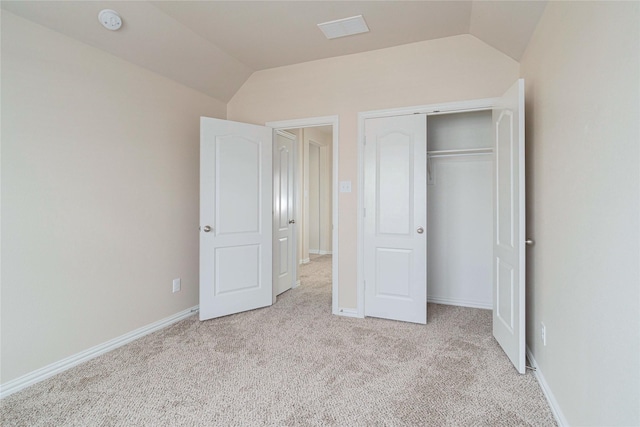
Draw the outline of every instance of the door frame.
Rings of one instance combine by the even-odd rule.
[[[338,185],[339,148],[339,116],[335,115],[331,116],[326,116],[266,122],[265,126],[273,128],[275,133],[277,130],[284,131],[291,129],[314,127],[332,125],[332,145],[331,150],[333,171],[332,172],[332,237],[332,314],[339,315],[349,315],[349,313],[345,312],[339,308],[338,295],[339,295],[338,268],[338,253],[339,243],[338,238],[339,232],[338,214],[339,210]],[[296,169],[298,160],[296,156]]]
[[[483,110],[489,110],[497,105],[499,98],[485,98],[474,100],[444,103],[367,111],[358,113],[358,134],[357,138],[358,168],[358,178],[357,225],[357,286],[356,290],[357,304],[356,317],[365,318],[365,310],[364,261],[364,153],[365,119],[420,114],[432,115]]]
[[[318,151],[318,199],[320,199],[322,183],[320,177],[322,173],[322,163],[321,161],[322,151],[324,147],[319,143],[309,138],[309,160],[310,158],[310,154],[311,146],[317,147]],[[321,246],[320,241],[321,241],[320,224],[320,208],[317,213],[318,217],[318,251]],[[310,226],[309,228],[310,221],[308,215],[304,222],[304,227],[307,232],[310,232]],[[310,196],[306,202],[305,209],[305,213],[310,213],[309,205],[310,203]],[[309,173],[309,183],[311,178]],[[301,143],[304,144],[304,141]],[[310,194],[310,187],[309,192]]]

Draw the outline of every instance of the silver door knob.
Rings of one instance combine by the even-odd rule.
[[[534,245],[534,241],[533,240],[529,238],[530,239],[526,239],[525,242],[526,245],[532,246]]]
[[[420,234],[422,234],[424,231],[423,227],[418,227],[417,229],[417,233]]]
[[[212,231],[212,227],[208,225],[207,225],[203,227],[203,231],[208,233]]]
[[[292,219],[287,222],[290,224],[294,224],[296,223],[295,219]]]

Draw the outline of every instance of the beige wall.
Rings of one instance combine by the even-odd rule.
[[[640,59],[640,2],[550,2],[522,61],[522,73],[527,85],[527,101],[528,234],[537,241],[528,254],[527,307],[528,344],[569,425],[640,425],[640,201]],[[541,346],[539,322],[546,324],[547,346]]]
[[[357,182],[357,113],[361,111],[453,101],[492,97],[500,95],[518,78],[519,64],[513,60],[470,35],[463,35],[441,39],[261,71],[254,73],[228,104],[227,111],[228,119],[259,124],[272,121],[331,115],[339,115],[339,180],[352,182],[353,193],[339,193],[339,307],[356,308]]]
[[[1,379],[2,383],[198,304],[199,115],[225,118],[225,104],[103,52],[2,11],[2,224]],[[182,277],[182,291],[172,295],[170,282],[177,277]]]

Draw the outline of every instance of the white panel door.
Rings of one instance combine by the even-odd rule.
[[[495,130],[494,220],[493,311],[493,334],[509,358],[520,373],[525,374],[525,205],[524,124],[524,82],[521,78],[503,96],[493,112],[493,119]]]
[[[427,271],[426,244],[427,240],[426,181],[426,115],[414,115],[369,119],[365,120],[364,179],[364,253],[365,315],[384,318],[426,324],[426,276]]]
[[[200,320],[204,320],[271,305],[272,297],[272,128],[203,117],[201,121],[200,204]]]
[[[273,187],[274,195],[274,228],[276,235],[274,241],[273,256],[274,280],[275,296],[293,287],[296,278],[295,267],[295,249],[296,242],[294,237],[295,219],[294,185],[295,181],[294,174],[294,153],[295,135],[286,132],[276,131],[273,167],[274,171],[274,183]]]

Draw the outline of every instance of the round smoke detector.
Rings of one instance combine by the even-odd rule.
[[[104,9],[99,13],[98,18],[100,22],[106,29],[110,30],[115,31],[121,28],[122,24],[122,20],[117,12],[113,10],[108,9]]]

